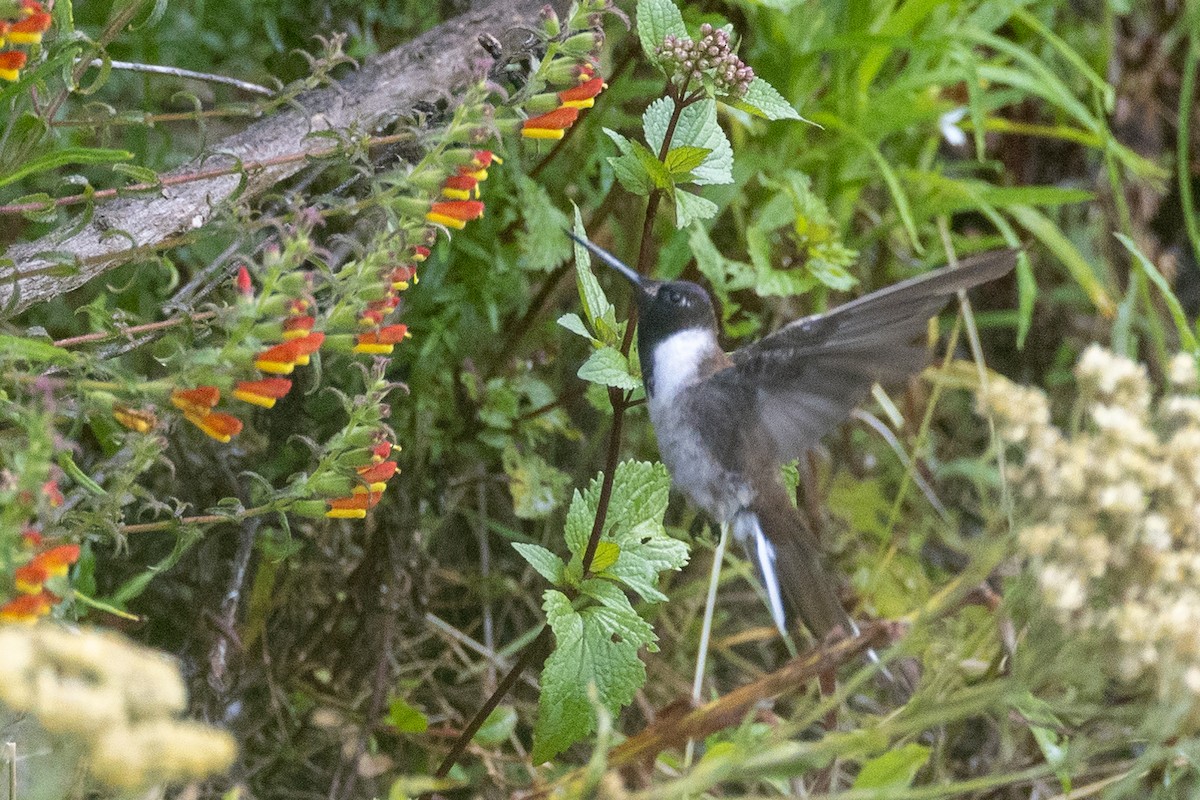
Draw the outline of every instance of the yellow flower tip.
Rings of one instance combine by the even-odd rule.
[[[274,407],[278,399],[239,390],[233,390],[232,396],[244,402],[269,409]]]
[[[409,283],[406,281],[396,281],[391,284],[391,288],[397,291],[403,291],[409,289]]]
[[[310,356],[307,354],[300,354],[297,358],[295,364],[301,366],[306,366],[310,364]]]
[[[582,109],[588,109],[594,107],[594,98],[585,98],[587,99],[566,101],[562,103],[562,107],[566,107]]]
[[[39,44],[42,40],[42,33],[38,32],[23,32],[15,31],[9,33],[8,41],[13,44],[28,45]]]
[[[387,482],[376,482],[369,485],[369,488],[372,493],[381,493],[385,490],[387,486]]]
[[[310,331],[299,329],[283,331],[281,338],[285,341],[304,338],[309,335]]]
[[[259,370],[271,374],[284,375],[291,374],[294,370],[295,364],[288,362],[276,362],[260,360],[255,361],[255,367]]]
[[[427,221],[437,224],[441,224],[459,230],[466,228],[466,221],[434,212],[431,211],[426,214]]]
[[[352,352],[366,354],[388,355],[392,353],[394,349],[394,345],[381,343],[361,343],[355,345]]]
[[[491,158],[492,162],[502,165],[504,162],[502,158],[494,153],[492,153]]]
[[[330,509],[325,514],[326,518],[337,519],[365,519],[367,513],[365,509]]]
[[[18,81],[20,75],[19,70],[11,69],[0,69],[0,79],[12,82]]]
[[[467,190],[452,189],[447,187],[442,189],[442,195],[450,199],[459,200],[471,200],[471,192]]]
[[[37,594],[42,590],[42,583],[35,583],[17,578],[14,581],[14,588],[19,592],[23,594],[32,595]]]
[[[524,138],[554,140],[561,140],[564,136],[564,130],[560,129],[523,128],[521,134]]]
[[[469,176],[473,178],[478,182],[484,182],[488,177],[488,173],[487,169],[480,169],[478,170],[466,173]]]

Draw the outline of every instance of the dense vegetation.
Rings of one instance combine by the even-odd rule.
[[[16,762],[15,797],[140,796],[151,787],[189,783],[194,797],[512,796],[605,797],[791,796],[859,798],[1190,797],[1200,790],[1200,216],[1199,3],[1041,0],[620,2],[473,4],[497,29],[447,22],[471,4],[411,2],[36,3],[0,0],[0,538],[0,732]],[[888,387],[785,476],[828,554],[862,634],[834,641],[779,637],[743,554],[719,549],[711,521],[669,490],[646,411],[626,285],[563,236],[573,227],[653,277],[695,279],[712,292],[729,350],[800,317],[981,251],[1021,247],[1016,271],[950,308],[929,327],[930,368],[904,385]],[[438,43],[419,62],[386,75],[422,100],[342,128],[324,125],[376,91],[370,66],[418,41]],[[299,111],[304,124],[294,151],[239,137]],[[897,694],[862,653],[869,644],[915,689]],[[714,554],[726,561],[711,621],[704,614]],[[200,204],[184,218],[157,219],[199,184]]]

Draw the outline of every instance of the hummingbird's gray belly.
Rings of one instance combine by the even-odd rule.
[[[704,509],[718,522],[728,522],[740,510],[746,508],[754,499],[754,492],[745,478],[727,469],[707,446],[694,425],[687,392],[685,388],[668,399],[651,398],[649,408],[659,447],[661,458],[671,474],[673,484],[694,503]]]

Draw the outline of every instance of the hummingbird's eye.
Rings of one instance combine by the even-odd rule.
[[[685,305],[685,298],[682,293],[674,289],[668,289],[666,293],[666,297],[669,303],[673,305]]]

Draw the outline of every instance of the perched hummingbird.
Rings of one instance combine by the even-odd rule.
[[[818,641],[839,626],[846,635],[858,630],[840,603],[816,538],[792,503],[781,479],[781,465],[802,456],[864,400],[874,382],[896,382],[925,365],[926,348],[914,344],[930,320],[957,292],[998,278],[1014,268],[1016,250],[989,252],[869,294],[830,311],[796,320],[755,343],[726,354],[717,343],[717,320],[709,294],[695,282],[647,279],[599,246],[568,233],[572,238],[636,286],[639,350],[650,415],[662,457],[675,486],[722,525],[727,524],[751,560],[765,590],[772,617],[782,633],[797,616]]]

